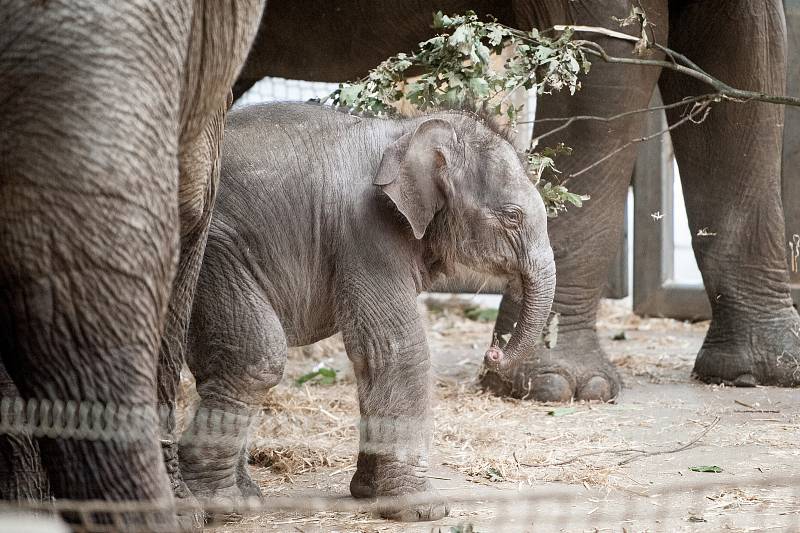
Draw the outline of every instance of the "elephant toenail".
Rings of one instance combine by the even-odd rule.
[[[559,374],[551,373],[538,375],[532,379],[530,383],[529,394],[534,400],[545,402],[567,402],[572,399],[573,391],[572,387],[567,379]]]
[[[751,374],[742,374],[733,381],[733,385],[737,387],[754,387],[758,384],[756,378]]]
[[[608,400],[612,397],[612,390],[611,385],[608,380],[600,376],[594,376],[588,380],[584,386],[579,391],[576,399],[588,401],[599,401],[604,402]]]

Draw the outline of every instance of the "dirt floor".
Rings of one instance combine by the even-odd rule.
[[[708,323],[691,324],[661,319],[642,320],[631,314],[629,301],[604,301],[598,325],[601,342],[625,378],[625,390],[615,404],[550,406],[500,398],[479,391],[474,381],[492,329],[492,311],[470,309],[477,304],[467,296],[454,301],[421,296],[427,302],[429,340],[436,377],[435,440],[429,477],[444,496],[454,495],[448,519],[413,525],[389,522],[364,512],[279,512],[250,516],[215,525],[217,531],[369,532],[426,531],[457,533],[507,531],[800,531],[800,489],[797,478],[786,480],[800,464],[800,392],[764,387],[741,389],[704,385],[689,379],[693,361]],[[252,440],[251,473],[269,499],[287,495],[297,502],[352,502],[347,491],[357,449],[357,413],[354,379],[340,342],[335,337],[312,347],[292,351],[284,382],[273,391],[272,402]],[[336,371],[336,379],[322,375],[297,386],[298,378],[309,375],[319,363]],[[723,472],[695,472],[690,467],[719,467]],[[482,303],[496,306],[497,300],[484,298]]]

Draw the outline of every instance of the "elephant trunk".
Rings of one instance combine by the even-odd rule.
[[[551,252],[544,262],[538,261],[533,263],[539,266],[523,272],[521,277],[522,287],[522,295],[521,306],[518,319],[508,342],[504,347],[500,346],[495,342],[485,354],[485,365],[491,370],[507,376],[515,364],[530,353],[540,338],[550,312],[554,296],[556,280],[554,259]]]

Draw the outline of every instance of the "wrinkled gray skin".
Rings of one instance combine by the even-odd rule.
[[[692,236],[705,227],[717,233],[714,238],[694,237],[693,247],[713,312],[711,325],[694,367],[694,375],[703,381],[748,386],[758,385],[800,386],[800,320],[791,303],[780,191],[780,170],[783,111],[780,106],[752,103],[717,103],[703,124],[682,126],[671,133],[682,182]],[[259,34],[235,90],[235,96],[265,75],[326,81],[358,79],[387,56],[414,48],[417,42],[432,37],[431,12],[462,13],[467,9],[496,16],[500,21],[520,29],[549,28],[558,23],[601,26],[636,34],[638,27],[620,28],[612,17],[625,18],[638,0],[398,0],[387,2],[368,0],[272,0],[267,8]],[[571,190],[590,194],[593,200],[552,220],[549,226],[559,275],[553,308],[560,316],[558,343],[552,350],[539,345],[508,381],[489,371],[482,380],[487,388],[503,394],[546,401],[607,400],[617,395],[622,382],[600,347],[595,328],[596,310],[621,235],[624,205],[637,150],[632,146],[569,182]],[[784,15],[781,0],[642,0],[657,40],[689,57],[707,72],[736,87],[775,94],[785,93],[786,51]],[[666,103],[713,91],[698,81],[652,67],[595,63],[576,96],[560,93],[538,99],[537,118],[568,117],[578,115],[610,116],[646,107],[657,85]],[[633,138],[641,136],[646,115],[638,113],[612,123],[580,122],[545,139],[543,145],[565,144],[573,148],[573,156],[560,158],[556,164],[566,175],[586,167]],[[577,35],[600,43],[611,55],[631,55],[631,44],[595,35]],[[495,327],[503,335],[513,328],[517,307],[506,297]],[[544,133],[559,123],[537,123],[534,134]],[[672,123],[680,119],[680,106],[667,115]]]
[[[277,104],[247,107],[230,112],[226,124],[219,191],[191,318],[187,361],[197,381],[203,416],[196,417],[180,447],[180,466],[185,481],[196,497],[236,498],[258,492],[244,470],[247,424],[226,427],[226,439],[196,437],[196,428],[206,428],[208,409],[243,421],[263,404],[267,393],[282,377],[288,347],[310,344],[340,331],[357,378],[361,421],[358,466],[350,486],[353,497],[394,496],[431,489],[425,474],[431,437],[430,362],[424,329],[415,298],[437,275],[450,273],[456,264],[511,279],[521,311],[516,329],[505,349],[491,348],[486,357],[499,372],[510,372],[516,359],[534,347],[550,309],[555,285],[555,266],[547,234],[545,207],[511,144],[473,117],[459,112],[444,112],[402,121],[360,118],[312,104]],[[445,515],[444,505],[425,505],[413,508],[386,508],[385,515],[404,520],[433,520]]]
[[[215,167],[226,99],[254,35],[264,1],[173,0],[149,2],[46,1],[0,0],[0,335],[2,395],[155,409],[158,355],[161,348],[162,390],[169,390],[182,363],[178,356],[206,236],[218,171]],[[4,498],[53,496],[60,499],[162,500],[164,512],[127,513],[120,520],[175,528],[170,487],[154,422],[122,440],[41,439],[36,442],[25,436],[3,437],[0,446],[0,486]]]

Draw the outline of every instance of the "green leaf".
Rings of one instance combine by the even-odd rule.
[[[336,371],[330,368],[323,367],[317,370],[318,374],[322,376],[334,378],[336,377]]]
[[[498,314],[498,310],[496,309],[473,307],[464,310],[464,316],[471,320],[481,322],[494,322],[497,318]]]
[[[582,199],[579,195],[565,191],[563,193],[564,199],[572,204],[577,207],[582,207]]]
[[[409,68],[413,64],[410,60],[404,59],[402,59],[395,64],[393,68],[394,72],[401,72]]]
[[[363,86],[360,84],[355,84],[349,85],[349,84],[341,87],[339,97],[342,103],[347,106],[356,101],[356,100],[363,90]]]
[[[487,467],[485,471],[485,477],[490,481],[495,482],[504,481],[505,478],[500,471],[492,467]]]
[[[298,377],[295,382],[299,387],[305,383],[319,378],[317,381],[321,384],[328,385],[334,384],[336,380],[336,370],[324,367],[321,367]]]
[[[569,415],[574,413],[578,410],[573,407],[564,407],[558,408],[552,410],[547,413],[547,415],[557,417]]]
[[[517,110],[513,105],[509,105],[508,109],[507,109],[506,113],[509,119],[509,120],[512,124],[516,123],[517,117]]]
[[[436,29],[443,29],[444,25],[443,24],[444,15],[443,15],[442,11],[437,11],[435,14],[434,12],[432,28]]]
[[[720,473],[724,471],[721,467],[714,465],[709,466],[690,466],[688,470],[696,472],[713,473]]]
[[[299,386],[314,378],[318,376],[318,371],[314,371],[305,374],[296,379],[296,384]]]
[[[501,44],[508,34],[508,32],[497,26],[495,26],[490,30],[488,34],[489,42],[491,46],[497,46]]]
[[[447,79],[448,86],[452,88],[459,87],[463,87],[464,83],[463,79],[460,74],[461,73],[452,72],[448,74]]]
[[[490,61],[490,50],[485,46],[479,42],[475,47],[475,52],[480,61],[482,65],[488,66]]]
[[[473,78],[469,80],[469,86],[471,91],[481,100],[487,97],[489,93],[489,86],[486,80],[482,78]]]
[[[463,101],[464,92],[462,88],[458,87],[450,88],[444,95],[444,100],[448,105],[452,107],[456,107],[460,106]]]
[[[448,39],[448,44],[460,49],[464,53],[468,53],[471,47],[470,40],[471,42],[472,32],[468,26],[459,26]]]

